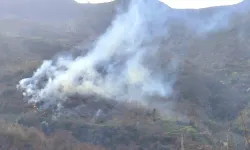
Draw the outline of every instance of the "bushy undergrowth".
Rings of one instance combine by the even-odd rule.
[[[105,150],[105,148],[84,143],[81,143],[74,138],[71,134],[70,132],[61,130],[56,131],[54,134],[49,137],[45,135],[44,134],[44,133],[35,128],[31,127],[32,128],[27,128],[17,124],[9,124],[1,120],[0,125],[0,149],[3,150],[11,149],[16,150]]]

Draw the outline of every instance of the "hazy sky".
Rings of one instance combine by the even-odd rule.
[[[158,0],[168,5],[169,7],[179,9],[195,9],[211,7],[218,6],[233,5],[241,2],[244,0]],[[115,1],[113,0],[75,0],[76,2],[81,3],[101,3]]]

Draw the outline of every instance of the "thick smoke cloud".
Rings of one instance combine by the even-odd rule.
[[[178,52],[168,48],[162,48],[162,43],[171,37],[170,30],[170,26],[174,23],[179,23],[190,29],[195,34],[200,33],[205,34],[208,32],[215,31],[228,25],[228,18],[240,7],[244,5],[239,5],[225,8],[221,8],[211,14],[207,15],[199,10],[192,11],[182,10],[174,10],[158,1],[152,0],[135,0],[130,2],[128,9],[124,12],[117,15],[108,29],[94,44],[93,48],[85,55],[74,58],[70,56],[63,56],[53,60],[44,61],[40,68],[34,73],[32,77],[21,80],[18,86],[30,103],[44,102],[44,108],[53,105],[61,106],[70,96],[78,94],[82,96],[91,95],[95,95],[120,101],[139,101],[145,105],[151,96],[167,97],[171,96],[180,58]]]

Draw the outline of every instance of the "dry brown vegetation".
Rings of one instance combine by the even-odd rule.
[[[10,124],[3,121],[1,121],[0,124],[0,149],[3,150],[8,150],[6,149],[15,150],[68,150],[105,150],[105,148],[100,147],[85,143],[81,143],[73,137],[71,133],[68,131],[64,131],[60,130],[56,131],[49,137],[45,135],[44,134],[44,133],[33,127],[28,128],[22,126],[18,124]]]

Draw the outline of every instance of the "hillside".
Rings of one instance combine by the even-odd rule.
[[[231,18],[227,28],[202,36],[197,36],[182,26],[174,26],[171,32],[171,39],[165,40],[159,48],[163,50],[158,59],[165,63],[169,55],[164,51],[185,49],[187,53],[182,56],[173,95],[169,98],[152,98],[152,106],[145,108],[135,103],[117,102],[116,100],[93,96],[82,97],[78,95],[69,98],[56,120],[53,109],[38,110],[40,104],[30,105],[25,102],[21,92],[17,90],[16,86],[21,79],[31,76],[44,60],[52,59],[56,56],[67,54],[72,51],[74,55],[83,54],[106,29],[110,24],[115,12],[116,3],[111,3],[96,5],[81,5],[69,0],[22,0],[18,1],[2,0],[0,4],[0,88],[0,149],[37,150],[63,149],[68,150],[102,150],[106,149],[119,150],[139,150],[143,149],[156,150],[205,150],[241,150],[248,146],[250,123],[249,113],[250,83],[250,59],[248,25],[250,21],[248,13],[237,15]],[[202,15],[216,13],[221,8],[203,10]]]

